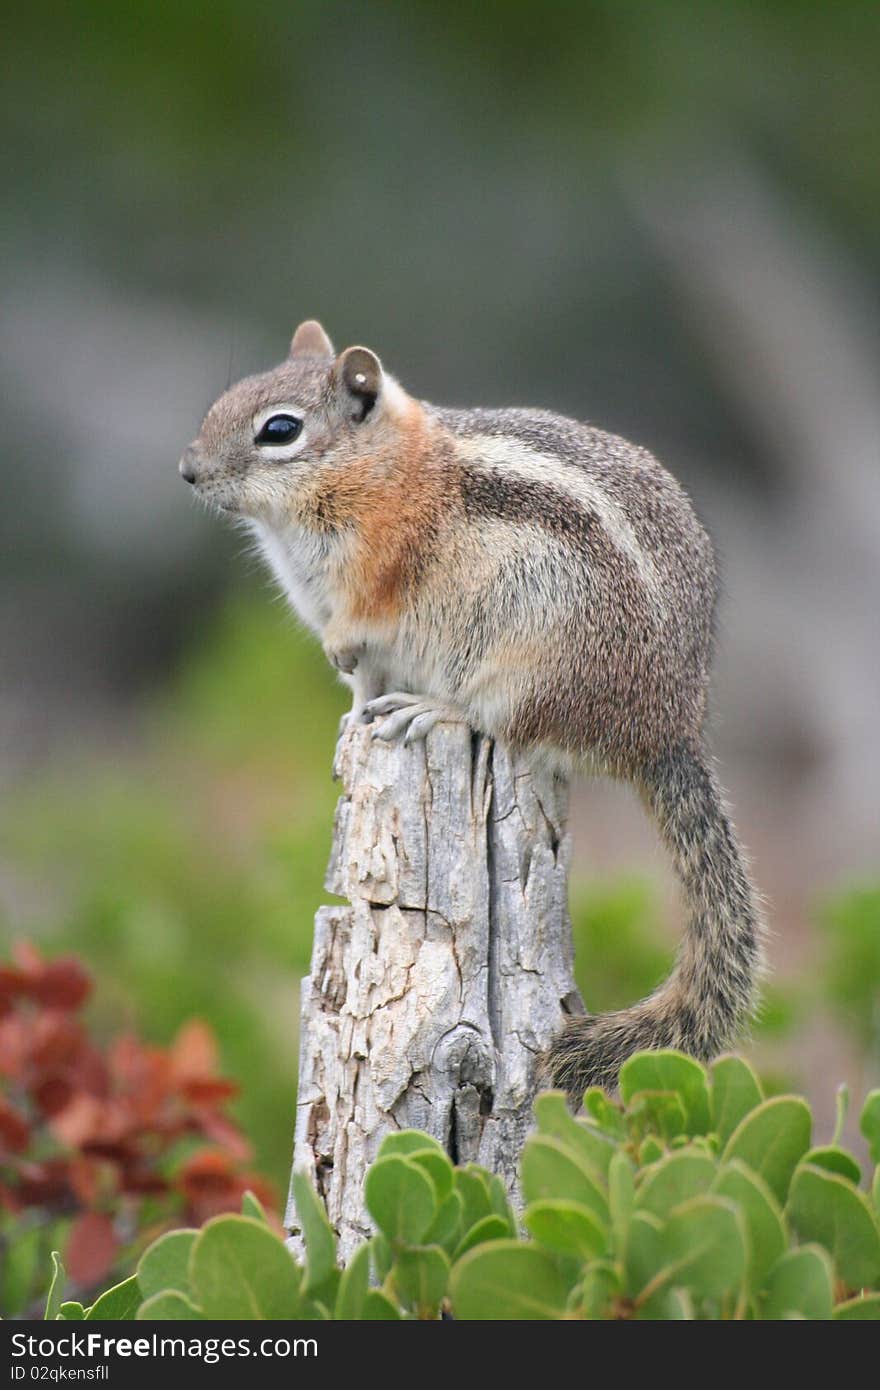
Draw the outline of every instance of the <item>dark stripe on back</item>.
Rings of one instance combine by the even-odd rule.
[[[570,545],[582,551],[588,551],[596,540],[596,529],[600,524],[595,514],[584,509],[572,499],[550,485],[489,470],[472,470],[465,467],[461,476],[461,494],[466,516],[472,520],[488,517],[505,521],[535,525],[566,541]]]

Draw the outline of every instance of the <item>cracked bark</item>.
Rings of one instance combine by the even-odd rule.
[[[299,1085],[293,1169],[310,1174],[338,1234],[343,1262],[371,1230],[362,1195],[364,1175],[387,1132],[415,1126],[437,1137],[456,1162],[477,1161],[502,1177],[514,1197],[518,1157],[531,1121],[537,1060],[568,1012],[583,1011],[575,983],[566,890],[571,846],[566,828],[567,784],[460,725],[441,724],[413,748],[374,739],[363,725],[343,735],[334,769],[342,781],[326,887],[349,904],[317,911],[310,975],[302,982]],[[298,1220],[291,1200],[287,1222],[298,1244]]]

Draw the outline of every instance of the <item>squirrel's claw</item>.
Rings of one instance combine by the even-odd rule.
[[[370,700],[365,705],[365,711],[374,716],[382,715],[401,710],[405,707],[416,705],[429,706],[433,703],[428,696],[400,691],[396,691],[381,695]]]

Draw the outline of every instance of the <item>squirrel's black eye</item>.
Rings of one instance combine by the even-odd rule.
[[[302,429],[302,421],[290,414],[279,414],[270,417],[263,425],[256,437],[256,444],[261,445],[285,445],[295,441]]]

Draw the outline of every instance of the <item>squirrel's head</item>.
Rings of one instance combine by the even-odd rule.
[[[350,347],[337,356],[321,324],[311,320],[302,323],[294,334],[287,359],[272,370],[243,379],[227,391],[210,407],[196,439],[183,452],[178,471],[204,501],[241,516],[272,522],[289,517],[298,492],[306,489],[318,466],[334,466],[369,453],[385,442],[410,400],[383,368],[377,355],[365,347]]]

